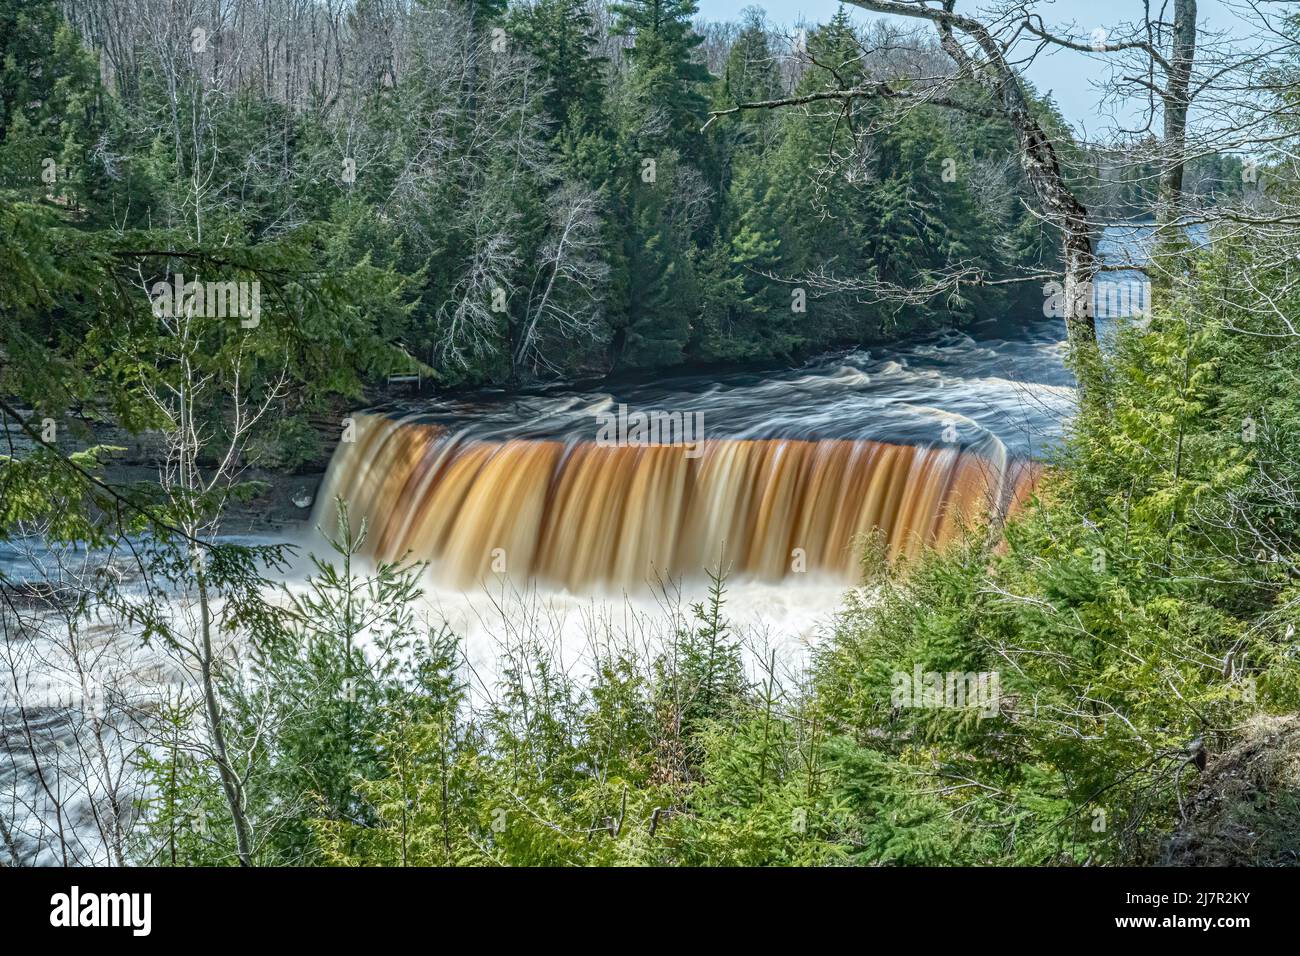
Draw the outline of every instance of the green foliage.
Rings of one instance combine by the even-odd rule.
[[[234,866],[238,860],[232,849],[234,842],[229,816],[222,802],[214,768],[191,753],[185,745],[190,730],[198,718],[195,706],[168,700],[160,715],[163,726],[168,732],[162,736],[167,745],[159,752],[144,751],[138,763],[149,786],[148,795],[140,801],[140,824],[133,848],[134,862],[144,866]]]
[[[595,25],[589,7],[579,0],[540,0],[535,4],[518,6],[511,10],[509,22],[513,34],[536,60],[538,73],[546,83],[546,90],[542,97],[542,107],[558,138],[571,143],[588,134],[602,132],[607,124],[604,76],[607,60],[593,52],[597,37]]]
[[[700,158],[700,142],[697,132],[703,121],[706,100],[699,87],[713,80],[707,70],[692,54],[703,39],[692,30],[692,20],[698,9],[695,0],[629,0],[614,3],[611,8],[615,18],[615,34],[635,38],[628,54],[634,66],[631,79],[631,99],[635,109],[648,113],[653,110],[665,114],[667,122],[660,130],[643,129],[638,143],[651,154],[662,149],[674,149],[690,160]]]
[[[1080,413],[1071,437],[1032,505],[1010,526],[996,551],[985,533],[973,534],[968,545],[881,580],[868,599],[852,601],[833,639],[818,655],[819,702],[840,737],[837,759],[866,840],[866,862],[1150,862],[1179,818],[1179,797],[1194,785],[1199,752],[1226,749],[1251,714],[1294,710],[1298,702],[1293,671],[1274,635],[1290,614],[1283,566],[1296,545],[1294,514],[1274,511],[1278,490],[1294,487],[1296,459],[1276,424],[1300,413],[1286,385],[1294,355],[1228,329],[1214,317],[1224,306],[1213,293],[1240,251],[1226,243],[1198,265],[1202,274],[1146,325],[1126,330],[1109,365],[1105,401]],[[985,719],[972,709],[899,707],[891,695],[891,674],[913,670],[1000,673],[1002,702],[998,716]],[[1271,422],[1264,439],[1243,439],[1243,422],[1254,415]]]
[[[364,540],[364,529],[354,536],[348,523],[346,507],[339,507],[337,536],[328,539],[338,564],[313,557],[314,571],[303,594],[291,594],[283,625],[259,647],[247,690],[240,698],[240,709],[250,722],[269,719],[261,712],[263,703],[270,701],[276,734],[274,784],[268,787],[268,814],[280,814],[293,821],[295,801],[307,801],[310,815],[330,821],[366,821],[367,809],[353,793],[354,778],[365,775],[380,759],[375,745],[390,692],[395,692],[402,679],[411,679],[409,660],[424,662],[425,647],[415,648],[416,634],[409,604],[416,594],[415,570],[381,563],[367,579],[356,576],[352,565]],[[277,852],[299,854],[308,842],[300,811],[296,825],[288,823],[277,832]]]
[[[34,3],[0,3],[0,189],[10,189],[28,199],[46,198],[80,219],[102,216],[112,188],[99,141],[109,124],[109,107],[99,88],[97,60],[83,47],[75,29],[63,20],[56,3],[42,1]]]
[[[670,696],[680,721],[682,736],[688,740],[696,739],[708,725],[720,722],[726,723],[742,704],[746,686],[740,649],[723,614],[725,599],[723,574],[718,571],[709,571],[710,585],[707,600],[692,605],[693,625],[680,628],[674,653],[663,662],[673,665],[662,681],[665,693]],[[688,762],[694,763],[694,755],[687,753]]]

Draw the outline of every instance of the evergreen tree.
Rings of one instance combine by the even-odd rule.
[[[623,239],[624,320],[615,326],[611,349],[616,366],[647,367],[678,364],[683,360],[698,307],[694,257],[698,221],[692,221],[691,203],[708,203],[707,180],[699,169],[707,154],[699,132],[708,102],[698,87],[712,80],[705,68],[693,58],[701,39],[692,29],[690,19],[696,11],[694,0],[633,0],[614,5],[616,34],[634,38],[628,56],[633,64],[619,118],[620,171],[614,189],[628,228]]]
[[[790,285],[780,281],[787,272],[774,213],[778,204],[760,159],[750,159],[733,182],[724,203],[723,224],[727,236],[717,235],[706,252],[701,277],[702,307],[699,349],[704,356],[717,359],[786,357],[808,341],[808,331],[800,326],[805,313],[793,311]]]
[[[607,129],[605,91],[607,59],[595,53],[596,29],[588,4],[583,0],[538,0],[534,3],[515,7],[510,14],[510,31],[536,61],[538,75],[546,84],[542,105],[554,135],[563,142],[571,142],[591,133]]]
[[[689,338],[696,297],[696,285],[689,241],[670,214],[666,187],[651,184],[636,190],[631,201],[633,220],[624,237],[624,259],[626,263],[626,317],[623,325],[616,327],[613,346],[617,364],[628,367],[664,367],[682,363]],[[670,166],[663,172],[671,174],[674,168]]]
[[[745,13],[741,29],[730,49],[720,82],[716,85],[714,97],[715,108],[725,109],[739,104],[774,100],[782,93],[778,61],[770,42],[768,28],[761,11],[750,7]],[[779,123],[779,116],[771,110],[752,110],[740,113],[725,124],[715,124],[714,136],[721,140],[717,148],[723,157],[719,165],[723,173],[719,183],[719,190],[725,190],[729,184],[728,173],[738,154],[761,154],[768,148],[773,131]]]
[[[6,2],[0,4],[0,188],[9,187],[30,198],[46,197],[67,207],[79,220],[108,215],[111,185],[104,157],[109,120],[95,58],[84,48],[74,27],[63,21],[56,4],[42,0],[36,3]]]
[[[614,34],[633,38],[633,46],[627,53],[633,65],[632,84],[632,109],[640,113],[641,147],[649,149],[676,148],[686,159],[699,159],[699,129],[702,124],[707,102],[699,87],[712,79],[706,68],[694,58],[694,52],[703,39],[693,31],[691,20],[698,10],[695,0],[629,0],[612,4],[615,21]]]

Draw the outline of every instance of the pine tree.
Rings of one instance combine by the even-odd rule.
[[[724,205],[722,230],[705,252],[701,279],[702,307],[699,349],[704,357],[717,359],[764,358],[788,355],[806,340],[807,330],[801,327],[806,314],[791,310],[790,286],[780,281],[787,271],[774,215],[776,202],[761,159],[755,156],[745,164],[733,182]]]
[[[509,24],[512,33],[537,62],[537,72],[546,84],[542,105],[555,136],[563,141],[573,141],[593,132],[606,129],[605,82],[606,58],[595,53],[596,29],[588,4],[583,0],[539,0],[535,4],[516,7],[511,13]]]
[[[692,266],[682,238],[664,212],[662,199],[650,198],[637,205],[634,227],[625,234],[626,279],[628,287],[626,322],[617,332],[614,344],[618,364],[631,368],[672,366],[682,362],[690,331],[690,318],[694,311],[695,290]]]
[[[100,87],[97,62],[81,42],[76,30],[62,19],[55,2],[22,3],[5,0],[0,3],[0,186],[15,189],[29,198],[44,197],[56,201],[82,221],[107,214],[110,185],[99,142],[107,130],[106,100]]]
[[[627,53],[633,65],[632,83],[633,109],[641,114],[637,119],[648,131],[640,137],[641,147],[650,150],[673,148],[689,160],[698,158],[700,139],[698,135],[708,103],[698,87],[712,80],[706,68],[695,60],[694,51],[703,39],[693,31],[691,20],[698,10],[695,0],[628,0],[611,6],[615,17],[615,35],[633,37],[633,46]],[[658,115],[664,116],[663,129],[658,129]]]
[[[777,59],[771,46],[767,26],[760,11],[750,8],[746,12],[740,32],[730,49],[721,79],[716,88],[715,101],[718,108],[726,108],[745,103],[767,101],[777,98],[781,92],[781,79]],[[721,148],[729,160],[736,152],[761,153],[768,145],[766,141],[780,117],[771,110],[753,110],[743,112],[718,128],[716,135],[728,141]]]

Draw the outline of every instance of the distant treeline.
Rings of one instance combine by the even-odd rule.
[[[0,107],[0,174],[7,188],[58,204],[87,230],[166,230],[206,249],[249,248],[308,230],[323,238],[314,252],[322,268],[368,263],[401,281],[405,307],[385,310],[378,337],[399,344],[442,383],[501,382],[705,362],[781,359],[836,345],[878,341],[933,326],[1042,307],[1041,282],[982,284],[1053,268],[1057,238],[1034,216],[1009,129],[1001,121],[926,106],[898,115],[869,98],[743,111],[706,124],[711,110],[868,82],[885,71],[934,76],[944,69],[941,50],[879,23],[856,24],[842,11],[825,25],[789,31],[771,27],[756,9],[732,24],[694,24],[695,0],[536,0],[424,0],[318,5],[243,2],[186,8],[154,0],[30,4],[0,0],[4,100]],[[1154,181],[1133,164],[1078,153],[1071,162],[1098,174],[1090,198],[1120,217],[1149,210]],[[1221,163],[1203,162],[1193,180],[1209,191],[1234,177]],[[934,279],[956,269],[976,279],[953,288]],[[1052,130],[1064,125],[1049,100],[1036,105]]]

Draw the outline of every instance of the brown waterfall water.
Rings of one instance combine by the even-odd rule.
[[[733,580],[763,587],[762,600],[784,601],[819,581],[833,596],[858,579],[865,540],[878,531],[892,560],[905,560],[951,541],[966,525],[1002,518],[1029,494],[1044,450],[1057,440],[1075,401],[1072,379],[1064,366],[1061,322],[1018,325],[1006,339],[949,333],[876,355],[860,350],[827,355],[796,368],[768,372],[698,373],[646,380],[607,380],[584,387],[561,385],[511,391],[448,392],[355,414],[317,496],[315,523],[328,533],[335,524],[335,497],[346,500],[355,527],[367,523],[366,554],[379,560],[427,561],[430,589],[439,593],[481,594],[502,584],[576,597],[652,591],[666,579],[698,583],[707,568],[725,567]],[[695,424],[690,434],[626,433],[621,428],[637,415]],[[617,436],[600,424],[618,418]]]
[[[694,458],[680,444],[604,446],[593,440],[475,437],[434,424],[377,414],[356,416],[354,441],[340,445],[318,499],[317,524],[333,528],[335,498],[347,501],[354,527],[367,526],[366,552],[379,560],[426,560],[435,579],[450,587],[469,588],[502,574],[579,591],[600,587],[635,590],[666,577],[692,576],[720,564],[741,577],[773,582],[804,571],[854,581],[866,535],[878,529],[892,559],[915,556],[924,546],[943,546],[967,524],[1000,517],[1028,494],[1036,468],[997,445],[987,450],[845,438],[723,438],[707,440]]]

